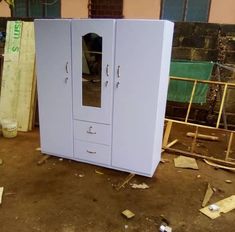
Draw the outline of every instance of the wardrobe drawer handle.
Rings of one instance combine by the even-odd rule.
[[[96,154],[96,152],[91,151],[87,150],[87,153],[94,154]]]

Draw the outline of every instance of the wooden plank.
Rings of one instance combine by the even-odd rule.
[[[225,160],[228,160],[229,158],[230,153],[233,139],[233,132],[231,132],[228,145],[226,153],[226,157]]]
[[[225,85],[231,86],[235,86],[235,83],[223,82],[217,81],[205,80],[191,79],[193,78],[180,77],[170,76],[170,79],[173,80],[185,81],[194,82],[195,80],[199,83],[210,84]]]
[[[19,80],[20,78],[19,87],[18,102],[16,114],[18,123],[18,130],[23,131],[28,131],[29,127],[30,115],[32,96],[34,81],[34,77],[35,55],[35,45],[34,30],[34,26],[33,22],[23,22],[22,36],[21,41],[21,47],[19,61]]]
[[[185,121],[186,123],[188,120],[189,116],[192,104],[193,98],[195,93],[197,82],[197,80],[195,80],[194,83],[191,94],[189,105],[188,107],[186,116]]]
[[[194,136],[191,148],[191,152],[192,154],[195,150],[197,137],[198,137],[198,127],[196,127],[196,131]]]
[[[43,156],[37,163],[38,165],[42,165],[45,161],[51,157],[50,155],[43,155]]]
[[[233,195],[229,197],[215,203],[219,208],[219,210],[217,211],[212,211],[207,207],[203,207],[205,208],[200,209],[200,213],[201,212],[207,216],[212,219],[219,218],[217,217],[221,216],[221,213],[227,213],[232,210],[235,209],[235,195]]]
[[[163,149],[166,145],[167,146],[171,130],[173,122],[172,121],[168,121],[166,127],[163,140]]]
[[[207,135],[203,134],[198,134],[197,137],[199,139],[207,140],[214,141],[219,141],[219,138],[216,136]],[[193,137],[195,137],[195,133],[191,132],[187,132],[186,136],[187,135],[189,137],[195,138]]]
[[[207,189],[202,203],[202,207],[205,207],[207,203],[208,203],[212,196],[214,192],[211,187],[210,183],[208,183]]]
[[[216,128],[219,128],[221,117],[223,109],[226,96],[228,85],[229,84],[225,84],[224,89],[224,90],[221,102],[220,107],[219,113],[217,121]]]
[[[16,113],[18,94],[18,86],[19,78],[18,73],[19,67],[18,65],[20,49],[21,38],[22,28],[22,22],[18,21],[7,21],[7,28],[5,48],[3,69],[2,78],[1,94],[0,101],[0,118],[11,118],[16,119]]]
[[[120,189],[125,187],[125,185],[136,175],[134,173],[130,173],[125,179],[124,181],[119,184],[116,188],[117,191],[121,190]]]

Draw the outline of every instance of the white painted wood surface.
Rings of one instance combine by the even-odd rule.
[[[166,101],[173,30],[173,23],[156,20],[98,20],[88,19],[86,20],[73,20],[70,31],[70,20],[38,20],[36,30],[38,29],[37,35],[37,59],[39,78],[39,95],[41,143],[43,152],[64,157],[71,157],[72,159],[147,176],[152,176],[160,160],[163,126]],[[102,82],[102,108],[82,106],[82,36],[88,33],[95,33],[103,37]],[[69,65],[69,77],[67,85],[62,85],[61,80],[66,76],[64,72],[66,59],[71,63],[70,48],[72,52],[72,86],[71,88],[70,69]],[[105,67],[109,64],[110,76],[105,76]],[[109,85],[105,88],[103,84],[108,80]],[[74,139],[74,151],[70,148]],[[72,98],[71,90],[73,90],[73,105],[71,104]],[[94,134],[86,133],[90,129]],[[43,30],[47,35],[43,36]],[[71,124],[74,119],[74,126]]]
[[[36,51],[37,73],[40,123],[40,132],[42,152],[57,155],[61,155],[65,157],[73,157],[73,133],[72,110],[72,95],[71,62],[71,38],[70,34],[71,20],[35,20],[36,40]]]
[[[156,123],[163,123],[164,117],[157,119],[158,108],[165,109],[166,98],[163,98],[160,86],[160,77],[163,81],[168,82],[168,75],[160,75],[161,67],[162,49],[163,43],[164,21],[130,20],[117,20],[116,39],[115,70],[114,104],[113,123],[112,166],[125,168],[133,172],[140,171],[149,175],[152,174],[152,166],[154,154],[154,146],[157,141],[160,146],[162,132],[158,131],[155,138],[155,131]],[[159,161],[161,152],[157,152],[158,159]],[[163,103],[156,104],[160,98]],[[166,65],[169,65],[169,61],[166,61]],[[171,41],[171,38],[165,38]]]
[[[111,124],[112,118],[113,87],[113,75],[114,51],[114,40],[115,20],[107,19],[108,20],[98,19],[86,19],[82,20],[72,20],[72,41],[73,71],[73,106],[74,118],[87,121],[96,122],[107,124]],[[97,107],[83,106],[82,103],[82,56],[82,36],[83,36],[89,33],[95,33],[102,37],[102,78],[101,87],[102,85],[101,94],[101,108]],[[109,76],[106,75],[106,66],[109,65]],[[108,81],[107,87],[105,82]]]

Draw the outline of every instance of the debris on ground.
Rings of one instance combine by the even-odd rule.
[[[174,161],[175,167],[180,168],[187,168],[197,170],[199,169],[197,163],[195,159],[193,158],[182,156],[178,156],[178,157],[174,159]]]
[[[63,158],[59,158],[59,161],[62,162],[63,160]]]
[[[220,209],[220,207],[218,205],[214,204],[210,205],[208,207],[209,210],[214,212],[215,211],[219,211]]]
[[[131,186],[131,188],[136,189],[148,189],[149,187],[147,184],[143,183],[141,184],[130,184]]]
[[[168,224],[162,223],[159,229],[160,232],[172,232],[172,228],[167,225]]]
[[[41,151],[41,147],[39,147],[34,150],[38,151]]]
[[[125,225],[124,228],[127,229],[128,229],[128,225]]]
[[[219,141],[219,137],[215,136],[208,135],[202,134],[197,134],[197,137],[196,138],[205,140],[214,141]],[[195,138],[195,133],[191,132],[188,132],[186,135],[189,137]]]
[[[38,165],[42,165],[45,161],[51,157],[50,155],[43,155],[43,156],[37,163]]]
[[[82,174],[77,175],[81,178],[82,178],[86,175]]]
[[[168,159],[161,158],[160,162],[164,164],[165,163],[169,163],[171,161]]]
[[[222,215],[220,214],[223,213],[227,213],[232,210],[235,209],[235,195],[233,195],[229,197],[215,203],[212,205],[215,205],[219,207],[219,210],[217,211],[212,211],[208,208],[210,207],[205,207],[201,209],[200,208],[200,213],[201,212],[205,215],[212,219],[214,219]]]
[[[201,178],[201,175],[197,175],[197,178]]]
[[[202,204],[202,207],[205,207],[211,198],[214,192],[209,182],[207,188]]]
[[[96,170],[95,169],[95,173],[101,175],[105,174],[104,173],[100,171]]]
[[[228,179],[224,181],[227,183],[230,184],[232,183],[232,181]]]
[[[205,159],[204,158],[204,162],[211,166],[216,167],[214,168],[219,168],[231,171],[235,171],[235,168],[222,165],[217,164],[212,162]]]
[[[2,202],[3,190],[4,192],[4,187],[0,187],[0,206]]]
[[[123,215],[127,218],[130,219],[134,217],[136,215],[134,213],[127,209],[123,211],[122,214]]]
[[[3,160],[1,158],[0,160],[0,165],[4,164],[3,163]]]
[[[125,187],[125,185],[136,175],[133,173],[131,173],[124,179],[125,180],[116,186],[116,190],[119,191],[120,189]]]

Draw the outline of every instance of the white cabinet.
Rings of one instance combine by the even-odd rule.
[[[70,156],[72,159],[147,176],[152,176],[160,160],[162,136],[168,83],[173,30],[173,23],[159,20],[149,20],[76,19],[72,20],[36,20],[36,38],[40,120],[41,144],[43,152],[58,156]],[[71,150],[67,154],[63,153],[56,149],[64,150],[67,146]],[[51,29],[59,27],[56,33]],[[59,81],[60,77],[63,81],[63,86]],[[53,141],[49,141],[49,137],[53,137]],[[49,135],[46,127],[50,128]]]

